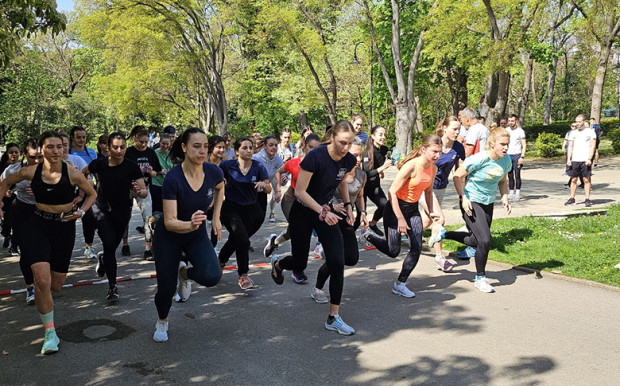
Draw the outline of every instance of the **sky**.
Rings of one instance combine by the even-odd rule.
[[[73,9],[73,0],[56,0],[57,5],[57,9],[61,11],[72,11]]]

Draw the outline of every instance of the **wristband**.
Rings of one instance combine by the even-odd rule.
[[[330,211],[331,210],[329,206],[328,205],[324,205],[322,208],[321,212],[319,216],[319,220],[322,221],[324,221],[326,216]]]
[[[345,202],[344,205],[345,209],[347,206],[352,206],[352,203],[350,202]]]
[[[75,211],[80,213],[80,216],[81,218],[84,217],[85,213],[85,211],[81,208],[79,208]]]

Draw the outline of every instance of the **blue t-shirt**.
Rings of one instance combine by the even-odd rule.
[[[326,145],[321,145],[309,152],[300,163],[300,167],[304,170],[313,173],[308,185],[306,192],[320,205],[324,205],[330,202],[334,196],[336,189],[347,173],[355,167],[357,160],[351,153],[347,153],[343,158],[338,161],[334,161],[329,154]]]
[[[506,155],[498,160],[492,160],[489,156],[487,151],[483,151],[469,157],[464,161],[463,166],[468,172],[467,181],[464,189],[468,200],[487,205],[494,202],[499,181],[511,170],[512,163],[510,156]]]
[[[451,169],[458,163],[458,159],[465,160],[465,150],[463,144],[455,140],[451,149],[447,153],[443,153],[435,164],[437,168],[437,171],[434,182],[433,189],[445,189],[448,184],[448,180]]]
[[[238,160],[228,160],[221,162],[219,166],[223,172],[227,182],[225,192],[227,201],[230,201],[240,205],[249,205],[254,204],[257,200],[257,192],[254,184],[260,181],[269,180],[268,172],[260,162],[253,160],[249,170],[245,175],[241,173]]]
[[[90,164],[90,162],[98,158],[97,154],[96,154],[95,150],[85,147],[85,150],[79,151],[74,150],[76,149],[70,148],[69,150],[69,154],[77,155],[78,156],[82,158],[86,163],[86,164]]]
[[[360,138],[363,142],[363,144],[366,144],[367,140],[368,142],[369,135],[365,132],[361,130],[360,131],[360,132],[356,134],[355,138]]]
[[[177,218],[182,221],[190,221],[192,214],[199,210],[203,211],[206,215],[209,206],[213,200],[214,193],[214,189],[219,183],[223,181],[223,173],[217,166],[207,163],[203,163],[203,168],[205,176],[203,183],[198,191],[194,191],[187,180],[180,164],[168,171],[164,179],[162,191],[162,198],[165,200],[173,200],[177,201]]]

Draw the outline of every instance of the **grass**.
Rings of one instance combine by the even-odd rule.
[[[519,218],[494,220],[492,226],[492,240],[489,258],[496,261],[547,271],[558,271],[565,275],[594,281],[620,287],[620,270],[613,268],[620,260],[620,205],[616,204],[609,208],[607,216],[587,216],[556,221],[528,216]],[[465,248],[460,244],[449,240],[444,240],[444,249],[454,251]]]

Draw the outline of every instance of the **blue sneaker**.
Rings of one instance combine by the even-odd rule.
[[[467,248],[461,251],[457,254],[457,257],[461,259],[469,259],[475,256],[475,252],[476,252],[475,248],[470,247],[468,246]]]
[[[342,335],[351,335],[355,334],[355,330],[352,327],[345,323],[339,315],[334,315],[333,319],[325,322],[325,328],[331,331],[335,331]]]
[[[50,354],[54,354],[52,353],[58,352],[58,344],[60,343],[60,339],[58,338],[54,329],[50,328],[45,331],[45,339],[41,350],[41,354],[45,355]]]

